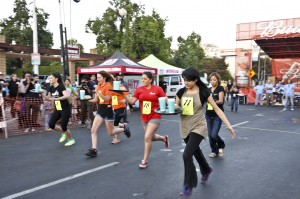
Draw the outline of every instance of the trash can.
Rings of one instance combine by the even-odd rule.
[[[241,104],[242,105],[247,104],[247,95],[242,94],[238,94],[238,98],[239,104]]]

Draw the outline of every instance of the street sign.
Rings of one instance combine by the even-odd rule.
[[[256,74],[254,70],[250,69],[249,71],[248,69],[247,75],[251,78]]]
[[[68,44],[68,57],[71,58],[80,58],[80,48],[77,46],[69,46]]]
[[[38,53],[31,53],[31,64],[34,65],[40,65],[41,61],[40,62],[41,58],[40,60],[40,54]]]

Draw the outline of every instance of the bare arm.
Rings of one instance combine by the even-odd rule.
[[[221,92],[217,95],[219,95],[219,100],[215,101],[216,104],[223,104],[224,102],[224,92]]]
[[[235,133],[231,125],[223,111],[219,108],[211,96],[209,96],[208,101],[212,106],[214,110],[216,113],[224,123],[228,129],[231,135],[231,138],[234,139],[235,137]]]

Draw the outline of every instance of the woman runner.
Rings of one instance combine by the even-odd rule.
[[[161,115],[154,112],[155,109],[159,108],[159,104],[158,99],[160,97],[164,97],[166,96],[164,92],[160,86],[152,85],[153,79],[153,74],[147,71],[142,74],[142,83],[143,85],[137,88],[132,98],[130,98],[123,93],[123,97],[127,100],[129,104],[134,104],[138,99],[139,101],[141,112],[141,118],[144,129],[145,136],[144,139],[145,144],[144,149],[144,155],[143,159],[139,165],[141,169],[147,168],[148,164],[148,161],[152,145],[152,141],[160,141],[164,142],[165,148],[169,148],[168,135],[162,136],[156,133],[160,124]]]
[[[68,140],[65,145],[66,146],[71,146],[75,144],[75,139],[71,137],[71,132],[67,129],[70,113],[70,108],[68,98],[69,96],[64,85],[61,77],[59,73],[53,73],[50,78],[50,82],[51,84],[47,97],[43,92],[43,97],[47,100],[54,102],[54,107],[55,107],[49,122],[49,127],[61,133],[62,133],[62,135],[59,141],[60,143],[65,141],[66,139]],[[61,120],[61,128],[56,125],[57,121],[59,121],[60,118]]]
[[[216,104],[214,100],[210,95],[209,91],[206,85],[201,81],[199,77],[199,73],[196,69],[189,67],[183,71],[182,76],[184,80],[185,87],[179,90],[176,95],[176,107],[181,106],[182,110],[180,117],[181,122],[180,125],[180,134],[186,144],[183,154],[184,170],[184,181],[183,185],[184,187],[181,195],[187,196],[191,195],[193,188],[196,187],[198,182],[196,169],[193,160],[193,155],[200,166],[200,170],[202,175],[201,179],[201,183],[206,183],[212,171],[212,169],[208,164],[200,148],[200,144],[202,140],[206,137],[207,133],[207,125],[204,114],[204,106],[205,102],[209,102],[215,111],[225,124],[229,130],[231,134],[232,139],[234,139],[235,135],[234,131],[226,117],[224,113],[219,108]]]

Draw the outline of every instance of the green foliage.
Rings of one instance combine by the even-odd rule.
[[[207,73],[208,77],[212,72],[218,72],[223,80],[233,79],[229,71],[228,70],[228,64],[225,63],[225,59],[223,58],[204,58],[200,61],[200,65],[198,68],[201,74],[206,73]]]
[[[189,66],[199,67],[200,66],[200,62],[203,58],[205,55],[204,56],[204,51],[201,46],[201,37],[200,35],[195,33],[196,32],[193,32],[185,39],[180,36],[177,40],[179,44],[178,45],[178,49],[174,54],[174,59],[176,66],[180,67],[185,68]]]
[[[50,75],[55,72],[62,72],[62,68],[60,64],[60,62],[54,62],[50,65],[52,66],[39,66],[39,74],[42,75]],[[31,66],[32,67],[28,67],[20,68],[16,69],[15,72],[19,78],[20,77],[21,77],[23,73],[23,71],[29,71],[33,72],[33,67]],[[59,65],[54,65],[57,64]]]
[[[80,51],[80,53],[84,53],[84,48],[82,44],[78,43],[78,41],[76,39],[72,38],[68,40],[67,43],[68,45],[77,46],[79,47]]]
[[[97,36],[97,47],[98,53],[105,55],[110,55],[114,53],[118,50],[130,57],[136,59],[140,59],[144,58],[150,54],[153,54],[164,61],[165,61],[171,58],[171,49],[170,49],[172,38],[166,38],[164,32],[165,24],[166,20],[161,18],[158,13],[153,10],[150,16],[145,15],[144,6],[134,3],[132,3],[128,0],[111,0],[111,6],[105,12],[102,17],[98,17],[94,20],[89,20],[86,25],[87,29],[89,30]],[[121,17],[118,12],[119,8],[124,8],[127,12],[126,16]]]

